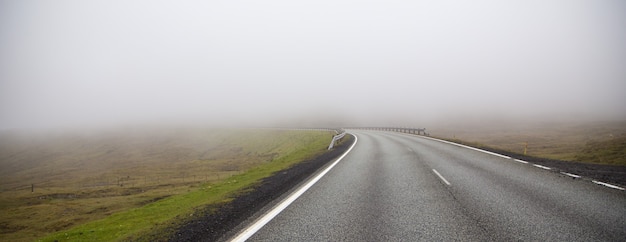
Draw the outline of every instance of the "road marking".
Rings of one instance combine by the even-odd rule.
[[[456,143],[439,139],[429,137],[421,136],[420,137],[437,141],[453,145],[469,149],[492,155],[507,159],[511,159],[511,157],[488,151],[472,147]]]
[[[500,157],[509,159],[513,159],[515,161],[526,164],[529,164],[529,162],[517,159],[511,157],[480,149],[460,144],[435,138],[423,136],[419,136],[419,137],[453,145],[466,148],[473,150]],[[611,184],[598,181],[592,180],[593,183],[611,188],[620,190],[625,191],[626,189],[622,187]],[[565,172],[559,172],[562,174],[575,178],[581,178],[581,176]],[[551,170],[552,168],[536,164],[531,163],[533,166],[547,170]],[[437,171],[433,169],[433,170],[446,184],[450,185]]]
[[[593,183],[605,186],[616,189],[624,191],[626,189],[615,185],[614,185],[602,182],[594,180],[592,180]]]
[[[435,174],[447,185],[449,186],[451,185],[450,182],[447,181],[439,172],[434,169],[432,169]]]
[[[229,241],[234,242],[240,242],[245,241],[253,235],[265,225],[275,217],[279,214],[293,202],[298,198],[318,181],[336,165],[340,161],[351,151],[356,144],[358,140],[357,136],[352,134],[356,140],[351,147],[340,157],[328,167],[312,179],[308,181],[305,185],[301,187],[290,195],[252,224],[245,229],[232,239]]]
[[[565,172],[559,172],[562,174],[575,178],[580,178],[581,176]]]
[[[547,170],[551,170],[551,168],[549,167],[544,166],[536,164],[533,164],[533,166]]]
[[[528,164],[529,162],[523,160],[515,159],[514,160],[516,161],[524,164]]]

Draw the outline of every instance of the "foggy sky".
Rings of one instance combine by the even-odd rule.
[[[187,122],[283,124],[315,122],[360,125],[409,125],[451,119],[494,117],[519,118],[558,118],[609,119],[626,118],[626,1],[617,0],[429,1],[189,1],[67,1],[18,1],[0,0],[0,129],[156,122]]]

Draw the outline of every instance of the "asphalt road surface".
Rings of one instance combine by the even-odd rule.
[[[358,141],[352,150],[331,170],[297,199],[250,237],[247,241],[450,241],[454,240],[471,241],[626,241],[626,192],[572,177],[513,160],[417,136],[388,132],[352,130]]]

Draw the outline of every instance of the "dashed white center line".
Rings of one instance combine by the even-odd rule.
[[[602,182],[594,180],[592,180],[593,183],[606,186],[612,188],[624,191],[626,189],[615,185],[614,185]]]
[[[533,164],[533,166],[547,170],[551,170],[551,168],[549,167],[544,166],[536,164]]]
[[[451,185],[450,182],[447,181],[439,172],[434,169],[432,169],[435,174],[447,185],[449,186]]]
[[[580,178],[581,176],[565,172],[559,172],[562,174],[575,178]]]

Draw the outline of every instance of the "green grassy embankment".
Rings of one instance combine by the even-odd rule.
[[[29,179],[40,186],[34,192],[4,188],[0,194],[1,223],[0,240],[9,241],[30,241],[38,239],[45,241],[104,241],[136,239],[142,235],[166,228],[192,217],[197,210],[203,207],[227,202],[239,193],[249,188],[261,179],[301,161],[325,151],[331,136],[331,132],[301,131],[254,130],[219,131],[208,130],[201,132],[178,132],[162,136],[155,141],[153,135],[139,135],[130,139],[125,135],[117,135],[111,140],[89,139],[65,139],[52,145],[51,150],[37,143],[38,149],[17,149],[13,154],[3,149],[3,167],[18,167],[16,172],[20,177],[11,176],[4,180],[3,188],[16,185],[5,183]],[[53,183],[42,177],[48,175],[55,177],[58,172],[49,172],[36,168],[13,166],[14,161],[21,161],[23,157],[37,157],[41,159],[37,164],[54,163],[54,169],[65,173],[64,180]],[[71,168],[84,163],[89,164],[95,162],[104,163],[86,171]],[[100,186],[75,186],[86,181],[84,177],[90,175],[99,179],[86,180],[87,184],[106,183]],[[59,148],[65,152],[46,153]],[[29,154],[31,151],[45,154]]]

